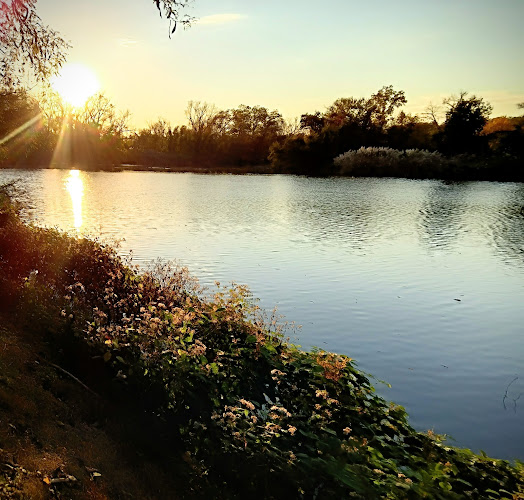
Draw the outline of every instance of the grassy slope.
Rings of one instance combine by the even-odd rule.
[[[0,318],[0,498],[47,499],[61,495],[65,498],[86,499],[125,498],[177,498],[181,483],[172,472],[166,473],[161,460],[154,460],[133,436],[142,432],[135,415],[126,413],[112,403],[107,391],[97,398],[63,371],[50,364],[61,360],[56,345],[12,323],[5,312]],[[76,482],[53,482],[68,475],[74,476]],[[109,378],[105,383],[112,384]]]

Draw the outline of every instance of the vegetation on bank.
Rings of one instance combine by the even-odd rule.
[[[230,498],[251,495],[267,498],[524,498],[524,467],[445,445],[438,435],[417,433],[409,424],[404,409],[375,395],[369,380],[349,357],[322,351],[304,352],[286,342],[275,320],[264,319],[245,287],[218,288],[213,298],[204,295],[186,271],[163,265],[142,273],[124,263],[110,246],[22,223],[4,187],[0,195],[0,305],[17,317],[34,336],[45,335],[58,363],[106,397],[117,398],[128,410],[147,417],[148,446],[165,459],[164,467],[185,480],[186,490],[176,495]],[[129,438],[137,448],[145,445],[139,434]],[[100,471],[102,480],[110,471]]]
[[[24,90],[8,88],[0,89],[0,167],[35,167],[62,166],[89,169],[110,168],[124,164],[138,168],[165,168],[173,170],[284,173],[315,175],[373,175],[374,169],[343,169],[333,160],[341,154],[365,148],[386,148],[396,151],[426,151],[440,154],[444,159],[438,169],[422,160],[417,163],[403,155],[389,175],[403,177],[524,181],[524,117],[497,117],[490,120],[491,106],[481,98],[464,93],[445,99],[441,107],[430,105],[421,116],[408,115],[401,109],[407,102],[404,92],[386,85],[368,98],[339,98],[323,112],[305,113],[293,122],[287,122],[277,110],[270,111],[264,106],[240,106],[222,111],[207,103],[190,101],[186,109],[187,125],[173,126],[163,118],[139,130],[129,130],[129,112],[119,112],[104,94],[94,95],[83,108],[73,109],[50,90],[36,99]]]
[[[333,162],[340,175],[359,177],[402,177],[422,179],[477,180],[524,181],[524,168],[519,160],[508,158],[486,157],[464,154],[448,157],[436,151],[413,149],[401,150],[383,147],[363,147],[357,150],[351,150],[336,157]]]

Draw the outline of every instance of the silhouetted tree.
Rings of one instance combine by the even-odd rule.
[[[462,92],[457,96],[453,96],[444,100],[443,103],[447,108],[445,121],[440,139],[442,151],[449,154],[468,153],[477,153],[482,152],[483,147],[487,142],[480,134],[487,121],[492,110],[492,106],[481,98],[474,95],[468,97],[466,92]]]
[[[433,124],[436,129],[440,130],[441,126],[442,116],[443,111],[442,110],[442,106],[434,104],[430,102],[426,108],[422,116],[427,121]]]
[[[351,149],[357,149],[363,146],[378,146],[387,145],[387,129],[397,122],[399,133],[405,133],[411,125],[407,125],[411,118],[404,114],[401,123],[394,120],[395,110],[407,102],[403,91],[397,91],[391,86],[385,86],[368,98],[339,98],[321,115],[318,111],[314,114],[302,114],[301,119],[302,130],[309,130],[309,136],[290,139],[275,145],[271,149],[270,160],[276,170],[315,175],[326,175],[332,172],[332,161],[334,157]]]
[[[195,156],[203,155],[210,146],[212,139],[216,119],[218,111],[214,104],[210,104],[206,102],[194,101],[189,101],[185,113],[189,123],[190,128],[192,132],[193,145],[193,149]]]
[[[38,101],[23,89],[3,88],[0,92],[0,164],[4,166],[19,167],[17,166],[28,167],[34,165],[41,165],[45,166],[48,162],[56,143],[56,135],[48,130],[44,125],[44,117]]]
[[[382,87],[377,93],[373,94],[367,102],[367,107],[371,108],[371,119],[373,124],[383,131],[390,123],[393,119],[393,114],[396,109],[407,103],[404,91],[395,91],[392,85]]]
[[[351,97],[347,98],[339,98],[329,107],[325,115],[327,122],[332,125],[340,127],[349,124],[354,124],[362,128],[367,129],[375,128],[382,132],[392,119],[395,109],[401,106],[407,102],[404,91],[395,91],[392,86],[385,86],[368,99]]]
[[[238,164],[248,164],[263,163],[267,161],[270,145],[281,137],[284,133],[285,122],[279,112],[275,110],[271,111],[261,106],[254,106],[240,105],[239,107],[222,111],[217,114],[213,123],[217,142],[218,153],[221,157],[223,162]]]
[[[172,130],[170,124],[164,118],[159,118],[156,122],[148,124],[148,126],[136,132],[132,140],[132,147],[139,150],[152,150],[160,152],[166,152],[169,150],[172,139]]]
[[[420,134],[415,133],[420,130],[418,117],[407,114],[401,111],[396,117],[388,128],[387,133],[386,142],[388,147],[401,150],[417,148],[415,149],[429,149],[427,143],[423,145],[420,144]]]
[[[319,134],[324,127],[326,123],[326,118],[318,111],[313,114],[302,114],[300,120],[300,124],[301,128],[307,130],[311,133]]]
[[[0,90],[0,140],[6,137],[9,133],[33,119],[40,114],[40,108],[36,100],[29,95],[24,89],[13,89],[5,88]]]

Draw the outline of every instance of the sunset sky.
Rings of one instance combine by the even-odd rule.
[[[494,115],[519,115],[516,103],[524,101],[524,0],[316,0],[195,0],[188,12],[201,20],[188,30],[179,30],[169,39],[167,22],[160,18],[151,0],[38,0],[38,12],[45,22],[60,32],[73,45],[67,62],[84,63],[95,71],[107,95],[118,108],[132,112],[132,125],[141,127],[161,116],[175,125],[186,123],[184,111],[189,100],[207,101],[222,109],[245,105],[260,105],[280,111],[285,118],[294,118],[305,112],[322,111],[338,97],[366,97],[386,84],[406,92],[408,112],[421,113],[430,101],[437,104],[446,96],[465,90],[483,97],[494,106]]]

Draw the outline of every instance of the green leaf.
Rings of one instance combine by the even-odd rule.
[[[276,353],[276,351],[275,347],[271,344],[266,344],[264,347],[265,351],[272,354],[275,353]]]
[[[108,352],[105,353],[103,357],[104,361],[107,362],[111,359],[112,355],[112,353],[108,351]]]
[[[443,489],[449,491],[453,488],[452,487],[449,483],[443,482],[439,482],[439,486]],[[489,491],[488,489],[487,491]]]

